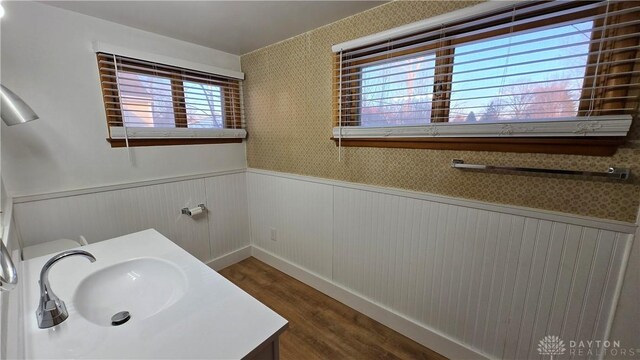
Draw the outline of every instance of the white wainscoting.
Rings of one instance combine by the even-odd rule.
[[[621,279],[635,226],[631,224],[463,200],[250,169],[248,179],[252,245],[259,258],[349,304],[443,354],[456,358],[465,357],[460,345],[478,357],[517,359],[540,358],[536,350],[538,341],[547,334],[558,335],[566,341],[577,339],[606,339],[612,321]],[[270,228],[277,228],[279,237],[275,242],[270,240]],[[364,300],[359,302],[349,298],[345,292]],[[441,341],[434,347],[433,336],[439,336]]]
[[[39,196],[15,198],[14,216],[24,247],[60,238],[78,239],[81,234],[91,243],[150,228],[154,228],[199,259],[207,262],[249,245],[246,187],[246,176],[243,170],[236,172],[226,172],[219,175],[209,174],[205,177],[183,178],[177,181],[165,180],[159,183],[128,184],[113,187],[101,188]],[[208,212],[192,218],[180,213],[181,208],[196,206],[202,202],[208,207]]]
[[[239,173],[223,176],[212,177],[204,179],[205,183],[206,199],[210,243],[211,259],[217,258],[249,245],[250,241],[249,232],[249,227],[246,174]]]
[[[253,245],[272,253],[277,254],[322,277],[332,278],[332,256],[333,234],[331,225],[333,213],[333,188],[328,185],[295,181],[284,181],[280,178],[267,176],[256,176],[250,173],[247,178],[251,225],[251,240]],[[271,240],[272,229],[276,230],[276,241]]]
[[[451,358],[540,358],[536,351],[538,339],[547,334],[559,335],[565,340],[606,338],[610,328],[635,225],[524,208],[499,205],[322,179],[251,169],[215,174],[208,174],[17,198],[14,205],[14,217],[23,246],[60,238],[76,238],[81,235],[94,242],[153,227],[197,257],[218,269],[245,258],[251,254],[419,342]],[[179,214],[181,208],[194,206],[204,202],[209,211],[198,219]]]

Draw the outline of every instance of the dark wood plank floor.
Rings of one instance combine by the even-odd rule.
[[[252,257],[219,271],[222,275],[278,313],[289,321],[289,327],[280,338],[280,352],[282,360],[318,359],[445,359],[443,356],[407,338],[366,316],[277,270]]]

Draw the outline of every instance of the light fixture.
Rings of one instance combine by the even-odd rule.
[[[4,15],[5,13],[5,11],[2,5],[0,3],[0,17],[1,19]]]
[[[0,83],[0,116],[7,125],[10,126],[28,122],[39,118],[37,114],[18,96]]]

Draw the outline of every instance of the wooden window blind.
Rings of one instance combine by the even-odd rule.
[[[374,146],[384,140],[408,143],[427,139],[445,138],[450,147],[453,138],[466,138],[463,142],[475,142],[475,150],[483,148],[472,138],[483,137],[486,144],[492,138],[527,137],[529,145],[537,137],[556,138],[559,144],[573,137],[597,137],[617,144],[627,133],[638,105],[640,30],[640,1],[529,1],[520,2],[484,13],[475,13],[430,26],[410,34],[359,44],[357,40],[335,46],[334,85],[334,140],[347,140],[344,145]],[[349,139],[360,140],[349,143]]]
[[[122,146],[123,142],[129,145],[151,145],[222,142],[240,142],[246,135],[243,113],[241,81],[233,78],[105,53],[99,52],[97,58],[104,103],[109,131],[109,141],[115,146]]]

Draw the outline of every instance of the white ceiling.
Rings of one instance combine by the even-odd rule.
[[[384,3],[385,1],[45,1],[50,5],[147,31],[205,46],[230,53],[240,55],[305,32]]]

